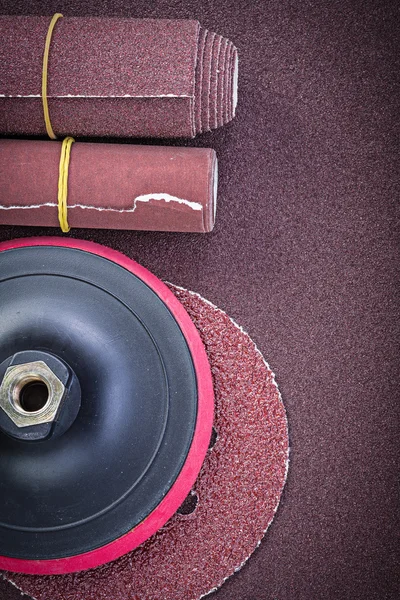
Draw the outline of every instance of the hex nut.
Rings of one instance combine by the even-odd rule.
[[[5,373],[0,386],[0,407],[13,422],[19,428],[53,422],[56,417],[65,392],[65,387],[63,383],[45,362],[38,360],[8,367]],[[21,404],[20,394],[25,386],[33,382],[43,382],[47,387],[48,393],[48,397],[43,407],[33,411],[26,411]]]

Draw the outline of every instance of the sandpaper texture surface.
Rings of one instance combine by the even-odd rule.
[[[398,355],[400,340],[398,125],[399,7],[397,0],[326,0],[304,3],[275,0],[247,2],[241,0],[137,2],[129,5],[121,0],[98,2],[2,2],[2,13],[49,15],[57,11],[69,14],[198,19],[204,27],[233,41],[240,52],[239,99],[236,118],[226,126],[189,143],[217,150],[220,170],[218,212],[215,230],[209,235],[78,230],[71,235],[110,245],[142,263],[160,277],[196,291],[222,308],[249,332],[275,372],[288,415],[291,447],[290,471],[278,511],[265,537],[244,568],[227,581],[215,595],[218,600],[396,600],[399,596],[398,440],[400,433],[398,400],[400,379]],[[2,239],[39,234],[36,228],[2,227],[0,233]],[[20,593],[9,585],[6,598],[21,598]]]
[[[66,16],[57,23],[53,35],[48,70],[49,74],[48,97],[72,95],[89,96],[160,96],[164,95],[189,96],[193,94],[193,74],[196,60],[199,23],[193,20],[177,20],[98,18],[89,17],[77,18]],[[2,50],[3,67],[0,85],[9,96],[20,94],[24,96],[39,94],[41,90],[42,55],[38,50],[42,48],[49,24],[49,17],[9,17],[0,20],[1,34],[9,43]],[[21,40],[24,45],[21,53]]]

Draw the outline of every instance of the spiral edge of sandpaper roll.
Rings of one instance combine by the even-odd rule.
[[[195,83],[195,134],[206,132],[210,131],[226,124],[234,118],[236,112],[238,93],[238,51],[230,40],[200,27]]]

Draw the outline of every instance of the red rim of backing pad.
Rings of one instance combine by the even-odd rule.
[[[113,562],[96,569],[76,574],[40,577],[7,573],[7,578],[22,591],[33,596],[38,600],[62,600],[67,593],[70,599],[98,600],[111,597],[116,600],[158,600],[197,599],[220,587],[225,580],[243,565],[258,545],[275,514],[287,475],[289,446],[286,413],[272,372],[249,336],[222,311],[193,292],[168,284],[172,291],[183,305],[200,334],[208,355],[214,380],[216,442],[207,454],[199,475],[192,489],[199,499],[193,514],[186,515],[175,513],[165,526],[139,547]]]

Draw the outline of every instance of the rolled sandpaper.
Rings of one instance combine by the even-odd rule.
[[[238,53],[231,41],[203,28],[194,20],[140,19],[93,17],[63,17],[57,21],[52,36],[49,55],[47,96],[52,126],[57,136],[190,137],[223,125],[235,116],[237,96]],[[25,16],[2,16],[0,20],[0,65],[0,132],[5,134],[46,135],[41,96],[42,64],[45,40],[51,17]]]
[[[98,228],[169,231],[182,232],[208,232],[212,230],[215,222],[217,184],[217,159],[214,149],[192,148],[85,143],[77,142],[72,145],[68,176],[68,221],[71,228]],[[15,225],[59,226],[57,204],[59,166],[61,142],[53,141],[19,140],[1,139],[0,144],[0,224]]]

